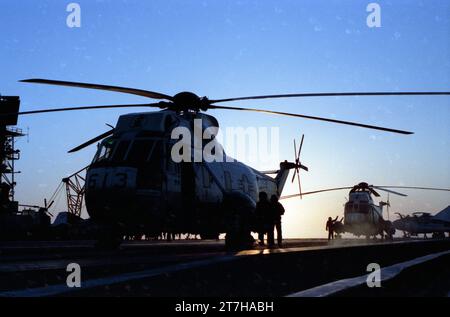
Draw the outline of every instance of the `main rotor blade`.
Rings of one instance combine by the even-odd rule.
[[[111,130],[101,134],[97,136],[78,146],[68,151],[68,153],[72,153],[80,150],[86,147],[103,139],[113,134],[114,133],[114,129],[111,129]]]
[[[405,197],[408,197],[406,196],[408,195],[404,194],[394,191],[390,190],[380,187],[376,186],[372,186],[372,187],[377,189],[380,190],[390,193]]]
[[[444,188],[426,187],[406,186],[391,186],[377,185],[377,187],[385,188],[389,188],[406,189],[411,189],[426,190],[443,191],[450,191],[450,188]]]
[[[301,188],[300,175],[300,171],[298,171],[297,175],[298,183],[299,191],[300,199],[302,199],[302,192]]]
[[[107,105],[87,106],[75,107],[57,108],[45,109],[26,111],[15,113],[0,114],[0,117],[6,116],[19,115],[24,115],[44,113],[59,112],[68,111],[87,110],[96,109],[119,108],[126,108],[149,107],[153,107],[162,108],[161,103],[154,103],[150,104],[140,104],[118,105]]]
[[[368,188],[371,193],[376,197],[380,197],[380,194],[372,188],[374,187],[372,186],[371,186]]]
[[[28,83],[32,83],[53,85],[74,87],[83,88],[111,91],[124,93],[142,96],[155,99],[160,99],[172,101],[173,99],[172,97],[161,93],[144,90],[124,87],[95,84],[86,83],[78,82],[74,82],[54,80],[40,79],[26,79],[24,80],[20,80],[20,82]]]
[[[307,192],[302,193],[302,196],[319,193],[331,191],[344,190],[352,189],[354,187],[352,186],[348,187],[343,187],[326,189],[313,191]],[[294,194],[290,195],[287,195],[280,198],[281,199],[287,199],[297,197],[301,195],[299,194]]]
[[[347,121],[338,120],[320,117],[311,116],[291,113],[282,112],[250,108],[234,107],[226,106],[210,105],[209,108],[212,109],[236,110],[245,111],[249,111],[280,115],[296,117],[315,120],[330,122],[340,124],[355,126],[366,128],[396,133],[403,134],[413,134],[413,132],[388,128],[377,126],[370,125]]]
[[[450,91],[445,91],[443,92],[355,92],[333,93],[303,93],[287,94],[267,95],[253,96],[230,98],[222,99],[210,100],[211,103],[216,103],[233,101],[246,100],[268,99],[281,98],[306,97],[334,97],[357,96],[401,96],[434,95],[450,95]]]

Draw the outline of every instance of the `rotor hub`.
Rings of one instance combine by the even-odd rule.
[[[193,110],[191,111],[207,110],[208,103],[208,99],[206,97],[202,97],[202,98],[195,94],[191,92],[180,92],[173,97],[173,105],[175,109],[176,110],[180,111]]]

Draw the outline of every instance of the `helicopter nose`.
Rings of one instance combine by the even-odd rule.
[[[144,220],[149,224],[153,223],[160,217],[161,203],[161,193],[153,191],[151,195],[139,195],[134,191],[126,192],[107,189],[97,190],[95,192],[87,190],[85,196],[86,208],[90,217],[100,222],[116,222],[126,224],[130,224]]]

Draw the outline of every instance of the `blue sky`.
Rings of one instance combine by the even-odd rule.
[[[450,3],[446,1],[378,1],[381,7],[381,28],[368,28],[366,22],[368,1],[94,1],[80,1],[82,28],[67,28],[66,23],[68,1],[19,1],[1,0],[0,92],[5,95],[21,95],[23,110],[54,107],[147,102],[145,98],[106,92],[18,83],[19,79],[35,77],[128,86],[172,94],[186,90],[213,98],[262,94],[331,91],[450,90]],[[450,97],[360,97],[356,98],[328,98],[251,101],[235,103],[229,105],[255,107],[356,121],[414,131],[415,135],[407,136],[292,118],[226,111],[208,111],[218,118],[222,127],[280,127],[280,158],[293,159],[292,140],[306,134],[302,159],[311,172],[302,174],[303,190],[354,184],[364,180],[376,184],[450,186]],[[19,127],[30,129],[29,143],[24,137],[18,144],[22,151],[22,159],[17,164],[22,173],[18,177],[17,198],[24,202],[39,203],[53,192],[62,177],[88,165],[95,150],[95,146],[75,154],[66,154],[67,150],[108,129],[105,123],[115,124],[118,116],[127,109],[51,114],[20,118]],[[324,219],[342,213],[345,191],[286,201],[287,212],[284,221],[288,236],[315,237],[324,236]],[[421,210],[438,211],[450,204],[448,193],[408,192],[409,198],[391,197],[392,211],[411,212]],[[285,194],[295,192],[296,184],[287,186]],[[66,208],[61,199],[56,209]],[[253,166],[262,169],[268,166]]]

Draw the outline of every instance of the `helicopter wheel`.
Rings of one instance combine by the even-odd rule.
[[[436,232],[432,234],[432,238],[437,239],[445,239],[445,234],[441,232]]]

